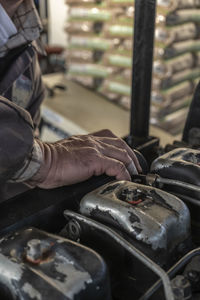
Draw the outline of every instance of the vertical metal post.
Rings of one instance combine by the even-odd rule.
[[[150,105],[151,93],[152,69],[153,57],[154,35],[155,26],[156,6],[156,0],[135,0],[135,12],[134,33],[133,54],[132,77],[132,84],[131,107],[130,134],[129,139],[131,146],[136,146],[140,145],[148,140],[149,134]]]
[[[40,17],[42,21],[44,20],[48,20],[48,1],[46,0],[41,0],[43,1],[39,1],[39,9]],[[49,23],[45,24],[44,28],[44,32],[42,36],[41,35],[43,43],[48,44],[48,24]]]

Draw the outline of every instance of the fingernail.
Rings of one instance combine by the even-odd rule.
[[[138,172],[134,163],[133,164],[133,160],[128,166],[127,168],[130,174],[130,175],[134,175],[138,174]]]

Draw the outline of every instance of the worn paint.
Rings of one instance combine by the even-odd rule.
[[[168,168],[172,167],[175,163],[178,163],[184,165],[189,165],[198,167],[200,162],[200,154],[199,150],[195,150],[186,148],[182,148],[178,149],[175,149],[161,156],[154,160],[151,166],[151,171],[155,173],[160,170],[164,168],[168,169]]]
[[[32,299],[38,300],[42,300],[42,297],[40,292],[33,287],[30,283],[26,282],[22,288],[22,292],[23,291]]]
[[[68,260],[64,257],[62,257],[62,261],[58,262],[55,263],[55,267],[57,271],[58,272],[65,276],[65,278],[63,282],[57,280],[53,280],[56,284],[70,300],[74,298],[76,294],[77,294],[86,288],[86,285],[92,283],[92,279],[89,273],[83,270],[79,270],[75,267],[73,262]]]
[[[184,240],[189,235],[190,223],[190,217],[189,212],[185,204],[176,197],[153,187],[149,187],[129,182],[122,181],[115,185],[112,183],[101,187],[85,196],[81,201],[80,206],[80,212],[85,215],[93,218],[104,223],[109,223],[127,233],[135,239],[142,242],[147,245],[150,245],[153,250],[162,249],[168,249],[169,244],[174,244],[181,239]],[[125,201],[121,201],[121,195],[125,193],[125,191],[128,191],[128,199],[130,200],[136,198],[141,192],[142,202],[136,205],[132,205]],[[107,190],[106,194],[101,192]],[[122,199],[126,199],[124,195]]]
[[[24,270],[23,266],[18,264],[17,262],[9,260],[7,257],[0,253],[0,282],[2,283],[9,288],[10,287],[12,286],[11,292],[13,295],[15,299],[16,297],[18,292],[17,289],[17,285],[13,284],[15,282],[19,282],[21,279],[23,275]]]
[[[36,229],[30,230],[23,230],[20,235],[12,234],[1,240],[0,266],[0,283],[6,285],[12,294],[14,299],[23,295],[24,299],[29,299],[42,300],[45,294],[45,299],[50,296],[51,290],[55,290],[59,298],[72,300],[83,291],[87,289],[89,285],[93,284],[93,280],[81,258],[81,253],[87,253],[87,257],[93,262],[101,267],[101,258],[93,251],[66,239],[43,232]],[[52,260],[45,260],[41,263],[36,265],[27,261],[26,256],[27,247],[31,245],[35,246],[34,240],[35,241],[42,245],[52,246],[49,253]],[[36,287],[37,279],[46,282],[46,291],[43,290],[39,291]],[[30,273],[34,274],[35,281],[30,282]],[[80,260],[76,257],[80,256]]]

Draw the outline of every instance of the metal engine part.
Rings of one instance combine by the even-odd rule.
[[[129,255],[129,266],[131,263],[130,256],[136,263],[139,262],[141,263],[139,268],[135,268],[141,271],[142,270],[146,278],[149,274],[153,283],[155,278],[153,275],[153,273],[160,277],[163,285],[165,294],[166,300],[175,300],[170,280],[167,273],[158,265],[146,256],[139,250],[128,242],[116,232],[112,229],[105,225],[84,216],[73,212],[68,210],[64,211],[64,215],[68,221],[73,223],[76,227],[78,223],[80,228],[84,227],[84,231],[87,227],[87,233],[91,230],[96,232],[95,233],[99,237],[103,234],[104,246],[104,256],[108,250],[105,242],[107,237],[111,241],[115,241],[116,247],[111,249],[114,250],[116,255],[116,249],[123,248]],[[120,258],[118,255],[117,260],[117,267],[120,272],[121,273],[117,272],[117,281],[114,285],[116,290],[117,285],[120,285],[120,290],[123,292],[117,293],[117,298],[114,297],[114,299],[121,299],[132,300],[132,296],[134,293],[135,299],[138,299],[138,293],[142,285],[143,287],[142,281],[137,275],[133,277],[129,274],[125,274],[127,270],[124,270],[124,266],[120,265]],[[131,289],[128,283],[129,277],[130,279],[134,278],[134,282],[131,282]],[[125,277],[126,285],[123,284],[123,277]],[[142,289],[141,294],[142,295],[145,289]],[[126,265],[125,269],[129,269]],[[114,290],[112,294],[116,294]],[[126,292],[124,295],[124,290]],[[144,276],[143,277],[144,282]]]
[[[93,300],[95,294],[95,299],[103,299],[110,300],[110,291],[106,265],[101,257],[92,250],[76,243],[60,237],[33,228],[29,228],[15,233],[5,237],[0,240],[0,299],[21,299],[25,300],[34,299],[38,300],[53,299],[62,299]]]
[[[152,163],[151,168],[151,172],[159,175],[164,178],[170,178],[168,179],[178,180],[184,184],[180,187],[177,186],[172,188],[168,186],[168,190],[175,191],[180,194],[185,194],[200,200],[200,188],[195,190],[189,189],[187,187],[187,183],[191,184],[195,186],[200,187],[200,151],[192,149],[184,148],[179,148],[171,151],[159,157]]]
[[[184,248],[184,244],[190,235],[190,216],[189,211],[185,204],[176,197],[158,189],[134,183],[123,181],[109,183],[87,194],[80,202],[80,213],[109,226],[115,229],[128,239],[132,244],[159,264],[164,265],[172,263],[172,256],[178,256],[178,252]]]
[[[177,275],[172,281],[172,286],[175,297],[175,300],[192,300],[192,294],[190,282],[182,275]]]
[[[188,263],[184,271],[184,275],[189,281],[190,282],[192,291],[200,296],[200,256],[196,256]]]
[[[179,148],[171,151],[159,157],[152,163],[151,168],[151,172],[156,174],[162,177],[162,189],[168,192],[172,193],[177,196],[186,203],[189,209],[191,214],[192,226],[192,233],[193,241],[198,245],[200,245],[200,240],[199,236],[200,230],[200,169],[200,151],[192,149],[186,148]]]

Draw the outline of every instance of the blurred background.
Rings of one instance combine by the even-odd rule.
[[[134,30],[134,0],[37,0],[36,4],[42,20],[44,28],[41,38],[46,48],[47,56],[39,59],[50,97],[54,97],[54,105],[48,105],[54,112],[61,113],[62,116],[71,121],[85,132],[97,130],[103,127],[110,127],[119,135],[127,134],[129,123],[131,84],[132,53]],[[155,37],[151,108],[151,122],[153,130],[162,129],[157,133],[166,140],[166,136],[179,137],[182,131],[194,90],[200,76],[200,1],[168,0],[158,0]],[[65,93],[63,101],[55,99],[61,97],[60,93]]]

